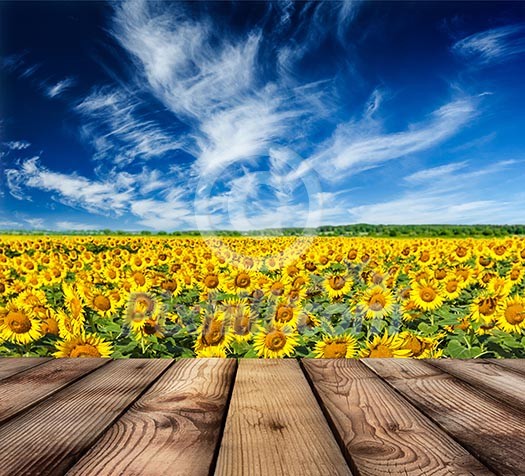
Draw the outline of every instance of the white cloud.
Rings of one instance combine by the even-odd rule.
[[[454,135],[476,115],[476,110],[472,101],[468,99],[461,99],[449,103],[434,111],[429,120],[409,126],[405,131],[393,133],[378,133],[376,123],[369,123],[366,118],[361,122],[339,125],[331,138],[319,145],[319,151],[308,160],[308,167],[320,171],[323,177],[336,179],[355,174],[364,170],[376,167],[385,162],[429,149],[445,141]]]
[[[179,190],[174,190],[169,192],[165,200],[161,200],[150,198],[149,199],[135,200],[131,203],[130,211],[139,218],[141,224],[157,230],[166,230],[176,228],[180,228],[181,226],[193,221],[193,215],[192,211],[188,206],[188,202]]]
[[[266,153],[272,142],[282,136],[293,118],[298,116],[301,112],[279,111],[276,102],[268,98],[267,100],[257,99],[244,101],[244,104],[221,111],[204,120],[201,127],[201,131],[205,136],[198,139],[197,143],[201,151],[196,164],[200,173],[207,175],[234,162],[250,160]]]
[[[86,122],[82,128],[82,135],[91,142],[96,152],[94,157],[97,161],[104,159],[117,165],[123,167],[137,160],[147,160],[181,148],[182,144],[173,134],[163,128],[153,120],[144,118],[139,110],[141,102],[132,95],[121,90],[106,88],[96,89],[76,106],[75,110],[84,116]]]
[[[482,64],[503,60],[511,56],[525,52],[525,25],[509,25],[476,33],[465,38],[455,43],[453,47],[453,51],[462,56],[471,58]]]
[[[4,145],[10,149],[11,150],[22,150],[26,149],[31,146],[31,143],[27,141],[12,141],[8,142],[4,142]]]
[[[477,200],[469,201],[464,194],[449,194],[420,192],[414,192],[406,195],[402,198],[384,202],[353,207],[349,209],[351,222],[358,223],[385,224],[476,224],[503,223],[510,219],[514,223],[525,220],[525,215],[519,217],[514,213],[509,213],[509,203],[492,200]]]
[[[23,193],[23,188],[33,188],[57,194],[57,199],[64,204],[75,207],[81,207],[91,212],[107,214],[114,213],[118,215],[123,213],[132,195],[132,190],[119,175],[108,177],[107,181],[95,181],[75,174],[71,175],[50,171],[40,165],[38,156],[23,162],[19,169],[10,169],[6,170],[9,188],[12,195],[19,199],[28,199],[27,195]]]
[[[525,196],[506,189],[487,189],[494,183],[501,183],[498,175],[509,167],[522,163],[515,160],[504,160],[483,166],[477,164],[472,169],[468,169],[469,162],[459,162],[419,171],[405,178],[411,184],[419,188],[406,191],[401,197],[396,199],[351,207],[349,211],[353,222],[380,224],[453,224],[457,223],[468,224],[500,224],[521,223],[525,221]],[[488,183],[483,181],[488,179]]]
[[[66,78],[60,81],[53,85],[47,88],[46,93],[49,98],[54,98],[61,95],[65,91],[73,86],[75,82],[73,78]]]
[[[37,190],[54,194],[55,200],[67,206],[79,208],[98,215],[111,216],[121,216],[127,212],[136,216],[141,224],[158,230],[179,227],[183,224],[194,222],[193,212],[189,206],[188,189],[184,187],[179,187],[171,180],[162,176],[161,171],[144,168],[137,174],[111,171],[104,180],[94,180],[75,174],[68,174],[51,171],[41,165],[37,156],[22,163],[19,168],[7,170],[8,186],[12,195],[21,200],[30,200],[27,190]],[[59,229],[86,229],[97,228],[96,226],[62,220],[55,224]],[[147,197],[152,193],[158,193],[155,198]]]
[[[448,177],[455,172],[465,168],[468,163],[467,161],[451,163],[418,171],[404,178],[406,181],[417,184],[418,183],[433,181],[441,179]]]
[[[236,43],[223,39],[217,41],[210,22],[204,20],[197,22],[187,17],[179,11],[178,6],[158,5],[144,1],[116,3],[115,12],[114,33],[117,39],[136,59],[155,95],[175,113],[189,118],[198,119],[222,109],[238,104],[238,98],[247,93],[252,85],[255,62],[260,40],[260,34],[254,33]]]
[[[31,227],[31,228],[38,229],[42,229],[44,226],[44,219],[40,218],[25,218],[24,221],[28,223]]]
[[[141,1],[116,4],[113,32],[116,38],[135,60],[149,90],[173,113],[192,129],[187,137],[191,142],[185,149],[197,158],[193,172],[202,176],[211,175],[234,163],[250,161],[266,154],[272,143],[285,139],[293,120],[303,116],[315,106],[310,102],[318,97],[317,84],[308,91],[309,102],[304,99],[305,93],[300,89],[284,87],[278,77],[273,81],[262,80],[262,66],[258,62],[261,44],[261,33],[257,28],[242,36],[219,34],[209,18],[198,21],[185,15],[180,5],[156,4]]]

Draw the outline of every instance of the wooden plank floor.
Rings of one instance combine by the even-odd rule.
[[[111,361],[107,359],[0,359],[0,476],[47,475],[128,475],[235,476],[280,475],[284,476],[379,475],[525,475],[525,362],[516,360],[437,360],[385,359],[337,360],[178,359],[143,359]]]

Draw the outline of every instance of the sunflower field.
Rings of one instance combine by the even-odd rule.
[[[397,357],[430,358],[525,357],[525,239],[516,237],[492,239],[400,239],[327,237],[219,238],[168,237],[8,236],[0,237],[0,356],[108,357],[316,357],[320,358]]]

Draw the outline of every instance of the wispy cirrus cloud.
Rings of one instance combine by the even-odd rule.
[[[506,171],[513,170],[520,177],[523,161],[515,160],[502,160],[482,166],[465,161],[448,164],[438,167],[431,167],[416,172],[404,178],[410,187],[402,193],[400,197],[368,204],[354,206],[348,209],[350,220],[357,223],[394,224],[445,224],[462,223],[466,224],[511,223],[522,223],[525,219],[525,213],[517,210],[523,210],[525,205],[525,194],[508,194],[506,190],[496,191],[487,196],[486,190],[491,184],[500,182]]]
[[[24,150],[30,147],[31,143],[27,141],[21,140],[17,140],[19,141],[12,141],[4,142],[3,145],[7,147],[9,149],[15,151]]]
[[[37,156],[23,162],[19,168],[6,170],[8,186],[12,195],[19,199],[29,199],[26,189],[35,189],[56,194],[56,199],[62,203],[75,207],[80,207],[90,212],[108,214],[121,214],[126,208],[126,204],[132,197],[132,189],[125,177],[117,175],[110,177],[105,181],[98,181],[74,174],[70,175],[63,173],[51,171],[41,165]]]
[[[121,167],[136,161],[147,160],[181,148],[182,144],[175,133],[159,125],[155,120],[147,118],[147,112],[140,111],[141,100],[119,89],[104,87],[96,89],[89,95],[76,105],[75,110],[84,118],[84,123],[81,129],[83,137],[91,143],[95,150],[94,160],[105,160]]]
[[[143,168],[141,172],[136,174],[112,171],[105,179],[90,179],[75,173],[69,174],[53,171],[41,165],[39,157],[34,157],[21,163],[18,168],[8,169],[6,173],[8,186],[11,195],[20,200],[31,200],[30,193],[34,191],[51,193],[56,201],[67,206],[83,210],[96,215],[119,217],[127,213],[133,214],[141,225],[161,230],[182,226],[194,222],[192,211],[188,206],[188,191],[186,186],[162,177],[159,171]],[[60,221],[56,225],[61,229],[74,222]],[[69,229],[92,229],[82,224],[77,226],[73,224]],[[155,194],[160,190],[161,194]]]
[[[249,161],[265,155],[273,142],[287,139],[287,133],[294,120],[312,111],[313,103],[305,101],[302,89],[287,87],[279,75],[269,78],[263,74],[263,66],[259,63],[262,41],[261,30],[256,28],[243,35],[220,35],[210,18],[202,18],[198,21],[188,17],[178,5],[160,6],[141,1],[121,3],[115,9],[114,36],[130,54],[147,82],[148,88],[177,118],[185,122],[192,130],[187,136],[193,140],[187,150],[195,157],[194,172],[202,176],[211,174],[234,163]],[[310,100],[317,97],[313,87],[309,92]]]
[[[378,122],[371,119],[366,113],[362,120],[338,125],[331,137],[320,143],[316,152],[295,171],[294,176],[306,173],[310,170],[315,170],[328,180],[338,180],[377,167],[386,162],[430,149],[444,142],[456,134],[472,120],[477,114],[475,103],[471,98],[462,98],[448,103],[434,111],[427,120],[409,125],[406,130],[398,132],[383,132]]]
[[[454,52],[460,55],[471,59],[481,64],[487,64],[492,62],[501,61],[515,55],[525,53],[525,25],[520,24],[516,25],[509,25],[480,32],[471,35],[456,42],[452,48]]]
[[[50,98],[55,98],[61,95],[68,89],[74,86],[75,82],[74,78],[66,78],[59,81],[53,85],[46,87],[46,95]]]
[[[461,161],[463,162],[458,162],[447,164],[441,166],[420,170],[409,175],[405,177],[405,181],[416,184],[426,182],[438,180],[445,178],[449,178],[453,173],[465,168],[469,161]]]

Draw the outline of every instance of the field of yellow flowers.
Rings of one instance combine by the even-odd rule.
[[[5,236],[0,239],[0,356],[111,357],[319,357],[323,358],[358,357],[525,357],[525,239],[513,237],[502,239],[398,239],[326,237],[234,238],[26,236]]]

